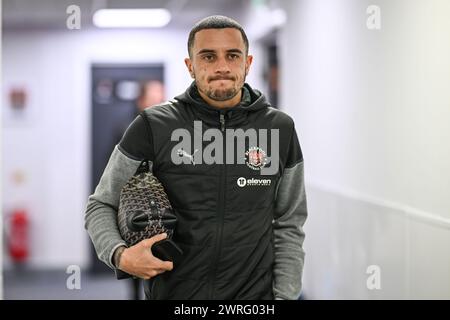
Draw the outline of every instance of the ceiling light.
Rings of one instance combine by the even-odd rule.
[[[93,17],[93,22],[95,26],[102,28],[156,28],[165,26],[170,22],[171,18],[170,12],[165,9],[101,9],[96,11]]]
[[[282,9],[276,9],[272,11],[271,15],[272,25],[276,27],[280,27],[286,24],[287,18],[286,12]]]

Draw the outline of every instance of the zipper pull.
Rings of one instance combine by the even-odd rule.
[[[221,131],[224,131],[225,129],[225,115],[222,113],[220,113],[220,119],[221,127]]]

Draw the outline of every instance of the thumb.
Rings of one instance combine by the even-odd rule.
[[[168,237],[166,233],[162,233],[154,236],[148,239],[146,239],[142,241],[142,245],[146,248],[151,248],[153,244],[154,244],[159,241],[163,240]]]

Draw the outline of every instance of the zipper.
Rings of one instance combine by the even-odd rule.
[[[212,267],[210,275],[210,290],[209,299],[212,300],[214,299],[214,286],[217,268],[221,252],[223,229],[223,225],[225,206],[225,193],[226,171],[226,135],[224,134],[226,126],[224,113],[220,113],[220,121],[221,131],[224,137],[223,151],[223,155],[224,163],[220,166],[219,187],[218,218],[217,216],[218,221],[216,231],[216,238],[215,249]]]
[[[225,117],[224,113],[220,113],[220,117],[221,131],[224,132],[225,128]]]

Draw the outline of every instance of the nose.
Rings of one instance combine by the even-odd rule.
[[[215,70],[216,73],[221,73],[223,74],[230,73],[231,70],[225,57],[222,57],[218,58],[216,63]]]

